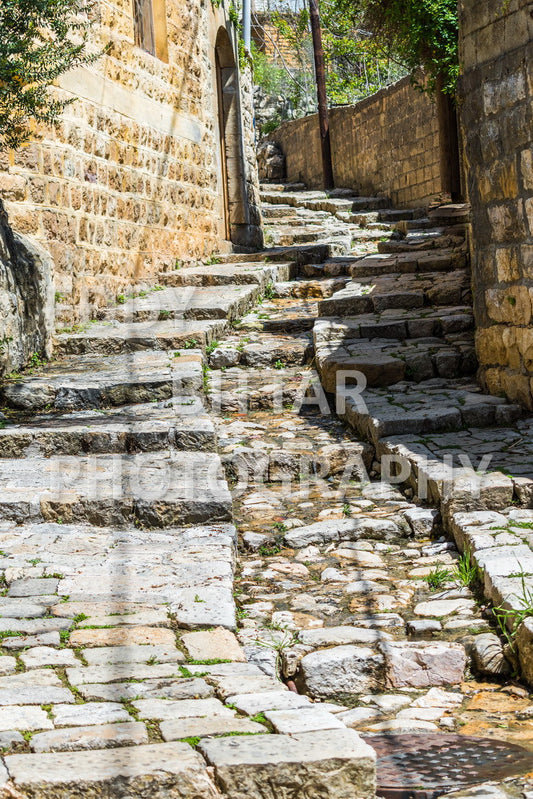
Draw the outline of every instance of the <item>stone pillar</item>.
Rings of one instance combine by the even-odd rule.
[[[533,329],[531,325],[533,300],[533,22],[531,0],[491,0],[481,3],[476,0],[460,0],[460,60],[464,70],[459,87],[460,109],[467,191],[472,207],[472,258],[474,305],[477,329],[476,339],[482,386],[491,393],[503,394],[533,411]]]

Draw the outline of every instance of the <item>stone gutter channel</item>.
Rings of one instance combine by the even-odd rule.
[[[421,735],[424,742],[479,736],[533,751],[533,705],[526,682],[533,683],[530,617],[511,635],[532,575],[530,478],[442,465],[435,453],[451,449],[436,406],[431,436],[417,430],[425,395],[450,403],[461,424],[474,406],[508,426],[463,426],[451,432],[470,452],[526,436],[528,423],[514,406],[476,394],[461,225],[389,210],[383,198],[358,198],[270,187],[264,196],[267,230],[278,247],[256,254],[222,256],[208,264],[161,273],[159,285],[109,307],[103,320],[56,335],[56,359],[2,385],[3,424],[0,430],[0,564],[4,589],[0,598],[0,797],[42,799],[82,796],[259,799],[371,799],[387,787],[376,773],[377,745]],[[332,411],[331,382],[342,370],[363,371],[368,383],[366,412],[348,385],[339,415]],[[520,776],[482,789],[494,799],[532,795],[532,782]],[[384,392],[394,398],[412,432],[401,436],[394,414],[377,416]],[[487,599],[502,607],[513,646],[500,639]],[[465,788],[474,780],[454,771],[453,784],[438,779],[432,795]],[[404,225],[401,240],[390,236],[398,220]],[[416,777],[400,773],[400,788]],[[449,377],[451,363],[461,378]]]

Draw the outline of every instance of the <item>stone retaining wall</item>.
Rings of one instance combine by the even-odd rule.
[[[100,22],[94,25],[95,48],[111,42],[109,53],[92,66],[73,71],[60,79],[59,93],[66,98],[74,98],[57,129],[39,129],[29,145],[0,158],[0,197],[4,200],[13,229],[44,245],[54,259],[58,323],[67,324],[88,318],[96,310],[132,288],[156,282],[158,271],[174,268],[176,259],[189,261],[212,255],[225,237],[222,160],[218,116],[217,77],[215,55],[222,29],[230,50],[237,51],[233,25],[227,20],[227,3],[218,8],[203,0],[166,0],[166,15],[155,19],[156,57],[135,45],[131,0],[100,0]],[[247,185],[253,159],[242,141],[242,127],[238,128],[241,141],[227,143],[228,155],[239,160],[239,186],[242,196],[239,225],[250,223]],[[154,15],[165,9],[163,0],[154,1]],[[242,113],[237,84],[235,108]],[[253,216],[257,225],[259,215],[255,209]],[[260,230],[254,233],[257,244]]]
[[[335,181],[336,186],[356,189],[362,195],[384,195],[389,197],[395,206],[413,207],[424,204],[441,193],[438,129],[436,106],[427,95],[414,89],[407,77],[355,105],[332,109],[330,118]],[[267,138],[281,145],[287,161],[287,180],[294,182],[302,181],[310,188],[322,188],[320,145],[317,116],[311,116],[284,123]]]
[[[527,0],[491,0],[485,3],[463,0],[460,4],[462,33],[461,56],[464,72],[460,84],[460,106],[469,199],[472,205],[472,266],[480,377],[485,388],[495,394],[503,394],[533,410],[533,330],[531,326],[533,293],[533,122],[532,115],[533,81],[531,66],[533,55],[533,33],[532,4]]]

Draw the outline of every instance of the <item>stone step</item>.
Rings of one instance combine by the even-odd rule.
[[[346,238],[347,241],[346,246],[347,250],[351,244],[351,232],[342,227],[336,227],[332,226],[326,228],[323,226],[317,226],[302,228],[291,226],[280,226],[275,229],[269,229],[268,234],[271,245],[282,246],[291,246],[301,244],[314,243]]]
[[[361,314],[355,317],[342,317],[320,318],[315,322],[314,331],[315,347],[327,344],[356,344],[359,339],[392,339],[405,340],[426,337],[439,338],[472,331],[474,327],[473,311],[470,306],[453,306],[449,307],[413,309],[388,309],[380,313],[368,314]]]
[[[124,304],[105,310],[105,318],[126,322],[138,322],[171,319],[222,319],[231,320],[241,315],[253,305],[260,293],[259,285],[240,285],[197,287],[173,287],[152,292],[145,296],[129,299]]]
[[[113,321],[102,323],[91,323],[79,331],[59,334],[54,339],[54,355],[115,354],[134,352],[140,350],[175,350],[192,346],[203,349],[214,340],[222,337],[227,329],[227,320],[193,320],[172,319],[163,321],[128,323]]]
[[[99,356],[89,355],[67,357],[60,362],[52,362],[37,375],[5,383],[0,390],[0,396],[3,402],[10,407],[31,411],[52,408],[60,410],[88,408],[99,408],[168,399],[174,396],[201,393],[203,381],[203,354],[198,350],[188,349],[171,352],[145,350],[122,355]]]
[[[347,277],[326,278],[317,280],[305,280],[300,278],[289,282],[276,282],[274,285],[274,296],[278,298],[285,298],[289,297],[298,298],[311,298],[322,299],[331,296],[343,288],[350,279]]]
[[[261,196],[262,202],[272,205],[278,204],[318,211],[325,211],[334,215],[339,212],[347,212],[374,211],[388,207],[390,203],[387,198],[377,197],[362,197],[358,196],[346,197],[332,197],[323,192],[297,192],[293,193],[287,192],[282,193],[269,191],[262,191]]]
[[[214,264],[206,266],[187,268],[159,274],[159,282],[167,286],[215,286],[257,284],[263,289],[270,283],[280,280],[291,280],[296,274],[296,264],[292,263],[260,264],[252,262],[247,264]]]
[[[345,261],[347,272],[355,278],[376,275],[385,275],[411,273],[445,272],[467,267],[467,253],[460,248],[459,249],[427,250],[399,253],[378,253],[349,261]],[[331,261],[339,261],[342,259],[331,259]]]
[[[465,226],[453,226],[455,227],[437,228],[432,228],[425,230],[410,230],[404,238],[381,241],[378,245],[378,251],[381,253],[394,253],[411,252],[419,250],[438,249],[448,249],[461,248],[465,246]]]
[[[283,183],[260,183],[260,191],[284,192],[288,192],[307,191],[307,188],[304,183],[298,182],[287,182]]]
[[[489,477],[499,472],[500,493],[507,484],[507,493],[503,492],[501,498],[496,496],[496,483],[487,481],[485,496],[477,498],[482,502],[488,500],[487,508],[504,508],[513,503],[528,508],[533,507],[533,417],[516,420],[513,426],[493,427],[473,427],[451,433],[428,433],[414,440],[412,436],[400,435],[383,438],[379,443],[378,456],[388,455],[395,458],[399,464],[407,463],[409,476],[405,483],[419,496],[426,493],[430,502],[438,507],[451,493],[451,485],[464,479],[468,471],[475,470],[480,478],[483,472]],[[505,407],[508,418],[512,420],[512,412],[508,405],[501,407],[501,416]],[[471,508],[476,500],[472,491]]]
[[[105,651],[92,649],[89,666],[69,669],[70,682],[78,685],[105,684],[133,677],[150,656],[165,646],[170,657],[163,658],[161,673],[147,667],[143,676],[155,680],[165,677],[180,677],[179,664],[185,657],[174,647],[173,624],[188,628],[214,627],[235,628],[236,614],[233,592],[234,567],[237,536],[235,527],[228,523],[163,529],[149,529],[90,526],[86,524],[50,523],[2,526],[3,560],[19,574],[36,573],[28,559],[29,552],[42,554],[38,574],[55,574],[53,596],[33,596],[41,580],[11,581],[9,590],[28,595],[20,599],[6,597],[1,601],[29,605],[36,602],[40,617],[33,619],[5,618],[0,620],[0,630],[34,634],[41,629],[68,630],[73,626],[73,617],[82,612],[85,617],[71,635],[70,646],[111,647],[109,660],[100,657]],[[85,695],[94,699],[107,698],[94,685]]]
[[[123,526],[136,522],[147,527],[159,527],[227,521],[231,518],[231,496],[223,476],[219,457],[213,453],[181,451],[168,451],[161,453],[145,453],[126,455],[53,456],[49,458],[0,459],[0,518],[22,522],[58,521]]]
[[[411,221],[425,217],[426,213],[426,208],[411,208],[407,209],[388,209],[380,210],[378,214],[378,220],[393,224],[399,221],[407,220]]]
[[[311,360],[313,352],[312,339],[310,333],[296,334],[289,336],[272,336],[264,333],[258,340],[254,340],[249,336],[232,336],[225,339],[222,346],[215,349],[209,356],[209,364],[211,368],[216,369],[239,366],[253,367],[274,366],[292,366],[303,365]]]
[[[353,281],[330,298],[320,301],[318,305],[319,316],[354,316],[358,314],[379,312],[391,308],[420,308],[430,306],[466,305],[471,303],[470,277],[466,271],[460,269],[445,273],[436,281],[433,273],[423,273],[365,277]]]
[[[8,424],[4,429],[0,429],[0,458],[20,458],[28,456],[77,455],[87,454],[148,452],[172,449],[198,451],[214,451],[216,447],[215,429],[200,400],[185,396],[165,402],[142,404],[95,412],[91,410],[64,414],[48,414],[35,417],[27,424]]]
[[[407,380],[419,383],[437,377],[446,378],[463,377],[475,374],[478,365],[472,333],[463,333],[460,337],[430,338],[415,338],[404,341],[394,341],[376,338],[372,340],[361,338],[344,341],[329,341],[320,343],[318,336],[315,340],[315,354],[316,364],[324,390],[335,394],[338,372],[355,371],[363,374],[369,386],[388,386]]]
[[[360,386],[345,391],[346,400],[345,409],[340,414],[354,429],[358,435],[377,446],[379,439],[402,434],[421,435],[458,431],[468,427],[489,427],[495,424],[507,424],[522,415],[520,406],[510,404],[502,398],[482,394],[477,385],[466,380],[453,380],[433,379],[419,384],[399,383],[391,388],[371,388],[361,391]]]
[[[182,799],[201,797],[205,799],[216,799],[220,796],[206,767],[205,760],[186,743],[161,743],[141,746],[71,752],[9,755],[6,759],[1,779],[4,785],[10,784],[9,792],[40,799],[69,799],[78,793],[82,785],[85,796],[110,796],[126,795],[132,799],[140,799],[148,795]]]
[[[319,244],[310,244],[306,246],[301,245],[292,247],[273,247],[267,248],[258,253],[246,254],[240,254],[236,253],[228,255],[221,256],[226,263],[246,263],[262,261],[267,262],[283,262],[292,261],[298,264],[311,263],[321,263],[331,257],[345,254],[346,250],[342,245],[335,243],[321,243]]]

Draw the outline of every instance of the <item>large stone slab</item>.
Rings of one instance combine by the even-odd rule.
[[[205,412],[200,402],[187,397],[175,398],[165,402],[134,405],[121,408],[79,411],[66,414],[44,415],[33,419],[30,424],[10,425],[0,431],[0,457],[5,458],[41,455],[47,457],[55,455],[83,455],[87,454],[144,452],[172,449],[214,451],[216,440],[213,422]]]
[[[6,758],[6,767],[16,790],[33,799],[71,799],[78,796],[88,799],[95,799],[105,796],[124,796],[146,799],[147,795],[153,799],[218,799],[218,794],[209,776],[202,757],[189,746],[181,743],[165,743],[152,745],[79,752],[11,755]]]
[[[166,286],[218,286],[235,285],[258,284],[263,290],[268,283],[291,279],[296,273],[296,264],[292,262],[271,264],[267,263],[252,262],[238,264],[224,263],[195,267],[185,268],[159,274],[159,281]]]
[[[55,352],[59,355],[101,354],[105,355],[126,353],[141,350],[178,350],[193,343],[201,348],[218,338],[222,337],[227,327],[226,320],[194,320],[171,319],[154,321],[129,323],[110,321],[101,324],[91,323],[83,329],[57,335],[55,339]]]
[[[230,320],[240,317],[253,304],[260,293],[260,286],[256,284],[240,285],[241,286],[185,287],[167,288],[161,291],[155,291],[146,296],[133,298],[118,306],[107,311],[106,318],[126,322],[137,322],[172,319],[205,320],[217,319]]]
[[[237,718],[228,718],[221,716],[212,716],[208,717],[197,717],[173,719],[161,722],[160,727],[162,736],[165,741],[170,741],[197,737],[201,738],[219,735],[240,734],[254,734],[265,733],[269,731],[262,725],[247,719]]]
[[[215,770],[217,783],[230,799],[279,799],[284,796],[300,799],[313,795],[325,799],[373,799],[375,792],[375,752],[352,730],[328,730],[327,734],[311,732],[289,736],[258,736],[205,740],[200,743],[200,749]]]
[[[375,538],[379,540],[386,540],[389,536],[400,534],[400,529],[395,522],[388,520],[362,516],[354,519],[334,519],[295,528],[285,535],[285,541],[290,547],[303,548],[312,544],[324,544],[332,541],[347,540],[356,540],[360,538]]]
[[[199,394],[202,390],[202,354],[196,350],[182,350],[179,358],[170,353],[155,350],[149,350],[122,355],[102,356],[85,355],[68,358],[59,363],[54,362],[47,366],[40,375],[6,383],[0,391],[3,402],[11,407],[34,411],[51,407],[59,409],[99,408],[168,399],[185,394]]]
[[[158,527],[230,520],[231,513],[231,496],[221,470],[220,458],[213,453],[189,452],[169,452],[165,453],[126,455],[104,455],[84,457],[59,456],[46,459],[32,458],[17,460],[0,460],[0,517],[17,521],[54,521],[59,518],[64,522],[82,521],[100,525],[124,525],[137,520],[146,526]]]

